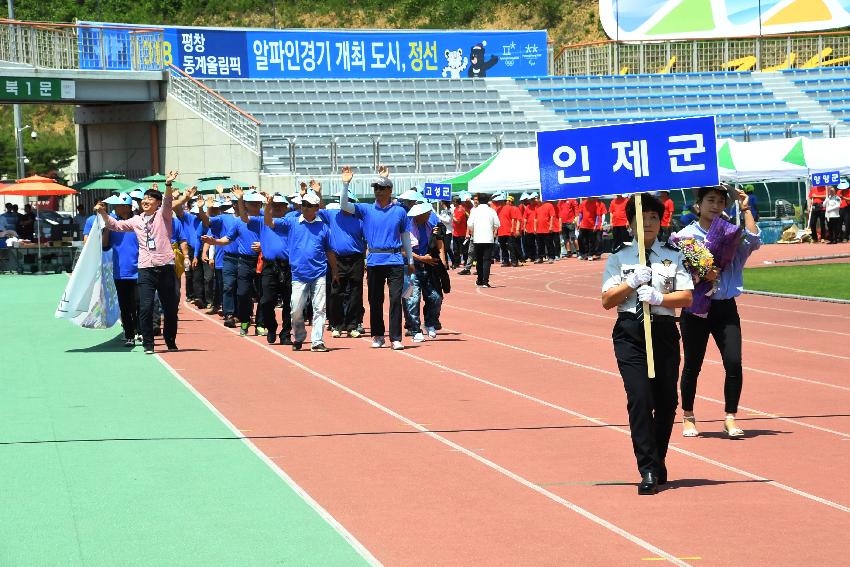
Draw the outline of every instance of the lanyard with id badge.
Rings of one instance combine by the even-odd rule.
[[[145,221],[145,230],[146,246],[148,250],[152,251],[156,250],[156,243],[153,235],[151,231],[152,225],[155,218],[155,215],[151,217],[150,221]]]

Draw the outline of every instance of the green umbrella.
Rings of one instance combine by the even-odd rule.
[[[468,185],[470,181],[484,171],[496,157],[498,154],[491,156],[491,157],[469,171],[458,176],[441,182],[447,184],[452,184],[452,193],[459,193],[468,190]]]
[[[78,183],[72,186],[77,190],[84,191],[103,190],[117,192],[128,192],[138,184],[134,181],[128,179],[124,174],[112,173],[107,172],[98,176],[93,180]]]
[[[159,173],[149,176],[138,180],[127,192],[137,188],[143,191],[151,189],[153,184],[157,184],[159,190],[162,191],[166,180],[166,176]],[[173,183],[173,188],[181,190],[185,189],[189,185],[175,180]]]
[[[223,186],[225,191],[230,191],[233,186],[239,186],[245,188],[247,188],[250,184],[231,178],[229,176],[218,174],[211,175],[199,178],[197,183],[198,193],[203,194],[215,194],[217,186]]]

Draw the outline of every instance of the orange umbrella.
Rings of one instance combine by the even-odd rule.
[[[75,190],[64,186],[52,179],[36,175],[18,180],[11,185],[7,187],[0,189],[0,196],[56,196],[78,194]]]
[[[29,177],[18,180],[10,186],[0,189],[0,196],[31,196],[35,197],[46,196],[56,196],[78,194],[75,190],[62,185],[54,180],[49,178],[34,175]],[[41,229],[40,218],[37,213],[38,209],[38,205],[36,202],[37,245],[38,243],[38,272],[42,274],[41,265],[42,261],[41,244]]]

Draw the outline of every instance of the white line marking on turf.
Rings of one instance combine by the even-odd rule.
[[[249,342],[286,361],[290,364],[315,377],[339,389],[447,446],[471,458],[533,491],[569,509],[594,523],[655,554],[665,558],[673,564],[685,567],[689,564],[678,559],[673,555],[657,547],[645,540],[575,504],[537,485],[523,477],[426,428],[372,399],[310,368],[264,344],[252,337]],[[210,408],[218,414],[225,423],[230,424],[212,405],[206,402]],[[201,316],[213,323],[216,322],[205,314],[198,312]],[[267,462],[271,462],[257,449],[256,450]],[[184,381],[191,390],[196,391]],[[196,394],[203,400],[201,394]]]
[[[256,446],[251,440],[244,437],[231,421],[227,418],[208,400],[185,379],[167,362],[158,354],[154,355],[164,367],[178,380],[198,399],[236,436],[241,438],[242,442],[297,494],[303,500],[371,565],[378,566],[382,565],[351,533],[301,487],[279,466]]]

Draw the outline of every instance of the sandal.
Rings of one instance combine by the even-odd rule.
[[[735,418],[733,417],[727,417],[724,421],[723,429],[726,434],[729,438],[737,438],[742,437],[746,434],[744,431],[736,426],[731,428],[728,426],[728,422],[731,418],[734,422]]]
[[[695,415],[689,416],[683,416],[683,430],[682,435],[685,437],[695,437],[699,436],[699,432],[696,426]]]

